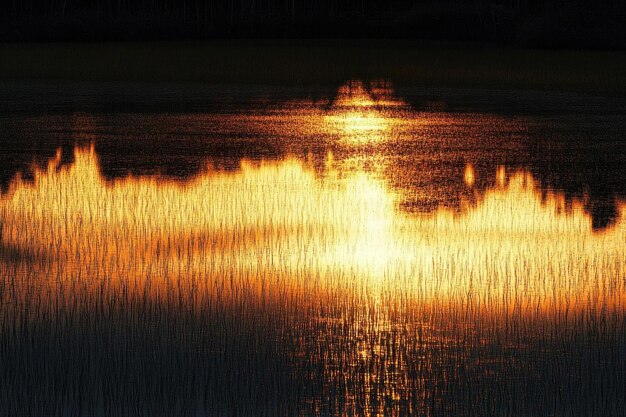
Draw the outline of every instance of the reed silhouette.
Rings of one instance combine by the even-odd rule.
[[[8,415],[179,416],[275,416],[410,415],[413,410],[462,416],[516,414],[621,417],[626,406],[622,388],[626,378],[624,308],[626,290],[623,240],[626,230],[623,204],[617,226],[603,233],[594,233],[579,200],[568,213],[560,193],[541,194],[529,173],[517,172],[500,179],[475,206],[459,216],[445,209],[427,216],[395,212],[392,196],[380,181],[362,171],[333,176],[331,163],[325,176],[317,176],[309,162],[299,159],[242,163],[238,171],[210,170],[183,182],[160,177],[125,177],[111,182],[100,175],[96,150],[77,147],[74,162],[60,167],[60,154],[36,171],[34,183],[15,178],[11,191],[0,199],[4,248],[29,249],[35,256],[17,263],[0,256],[0,409]]]

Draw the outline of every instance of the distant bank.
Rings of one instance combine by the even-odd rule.
[[[362,40],[232,40],[189,42],[29,43],[0,43],[0,81],[27,80],[144,82],[238,83],[295,85],[322,84],[340,85],[347,79],[377,80],[383,79],[402,84],[431,87],[444,87],[576,91],[626,94],[626,51],[590,51],[521,49],[484,43],[453,43],[366,39]]]

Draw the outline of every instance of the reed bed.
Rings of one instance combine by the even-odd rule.
[[[338,172],[330,156],[321,175],[309,162],[292,157],[278,162],[244,162],[236,172],[209,169],[184,182],[157,177],[128,177],[110,182],[102,177],[94,147],[76,149],[73,164],[59,166],[61,154],[33,174],[33,181],[15,179],[1,200],[2,238],[0,340],[0,412],[6,415],[78,415],[101,416],[139,415],[240,416],[312,415],[624,416],[626,333],[624,311],[626,266],[624,205],[612,228],[595,233],[581,201],[568,205],[559,193],[541,193],[528,172],[510,173],[460,213],[443,209],[426,216],[398,212],[397,198],[383,181],[363,172]]]
[[[0,415],[54,415],[321,416],[411,415],[496,416],[623,416],[626,409],[625,320],[626,268],[624,202],[617,199],[615,221],[601,229],[596,228],[586,198],[570,197],[540,185],[529,171],[499,166],[487,179],[477,150],[494,143],[502,132],[517,134],[526,124],[494,115],[413,112],[402,100],[394,99],[389,83],[351,83],[340,89],[331,105],[323,109],[300,101],[252,115],[172,115],[158,119],[169,133],[182,125],[185,132],[222,128],[228,138],[241,131],[254,138],[253,145],[272,136],[288,137],[287,156],[242,161],[236,169],[221,169],[207,161],[204,169],[184,179],[155,175],[106,177],[96,147],[76,147],[73,158],[60,154],[24,177],[13,178],[0,200]],[[454,192],[461,196],[457,206],[449,195],[431,213],[400,210],[408,191],[420,198]],[[72,118],[78,139],[99,140],[97,120],[84,114]],[[398,154],[412,149],[409,160],[419,168],[394,172],[387,157],[391,145]],[[466,160],[457,170],[437,167],[449,158]],[[460,176],[442,187],[435,179],[452,171]],[[124,123],[136,132],[153,132],[140,123]],[[142,120],[122,115],[113,122]],[[318,143],[308,155],[300,149]],[[398,178],[412,185],[398,188]],[[428,168],[426,181],[419,171]]]

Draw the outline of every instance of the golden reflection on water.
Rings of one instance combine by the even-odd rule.
[[[36,170],[33,183],[17,178],[1,199],[2,245],[18,255],[10,267],[4,259],[3,274],[18,271],[25,278],[20,285],[29,286],[29,280],[44,284],[51,299],[70,288],[89,292],[127,290],[159,296],[172,291],[193,291],[179,282],[193,281],[194,297],[245,297],[268,299],[292,295],[310,298],[327,293],[364,294],[379,299],[395,294],[416,304],[478,309],[484,313],[507,312],[530,315],[623,307],[626,264],[624,204],[614,227],[595,234],[582,202],[567,204],[563,195],[553,192],[541,193],[529,173],[517,172],[507,177],[504,167],[498,169],[494,188],[486,190],[474,205],[466,205],[460,213],[441,209],[430,215],[398,212],[395,196],[382,181],[360,171],[336,173],[329,153],[326,171],[317,174],[309,164],[293,157],[277,162],[243,163],[237,172],[209,170],[185,182],[152,177],[129,177],[107,182],[101,175],[95,150],[77,148],[73,164],[59,167],[60,154],[44,169]],[[57,279],[32,278],[38,274],[54,275]]]
[[[393,136],[391,130],[405,121],[398,117],[398,109],[407,105],[403,102],[393,98],[391,86],[384,83],[374,84],[368,91],[361,82],[355,81],[342,86],[339,90],[329,112],[323,117],[323,125],[326,131],[338,133],[348,145],[352,145],[380,143]]]

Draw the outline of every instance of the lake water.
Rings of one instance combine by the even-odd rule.
[[[382,416],[626,416],[626,99],[582,94],[413,88],[388,82],[351,80],[342,85],[300,87],[78,84],[13,84],[0,87],[0,415]]]

